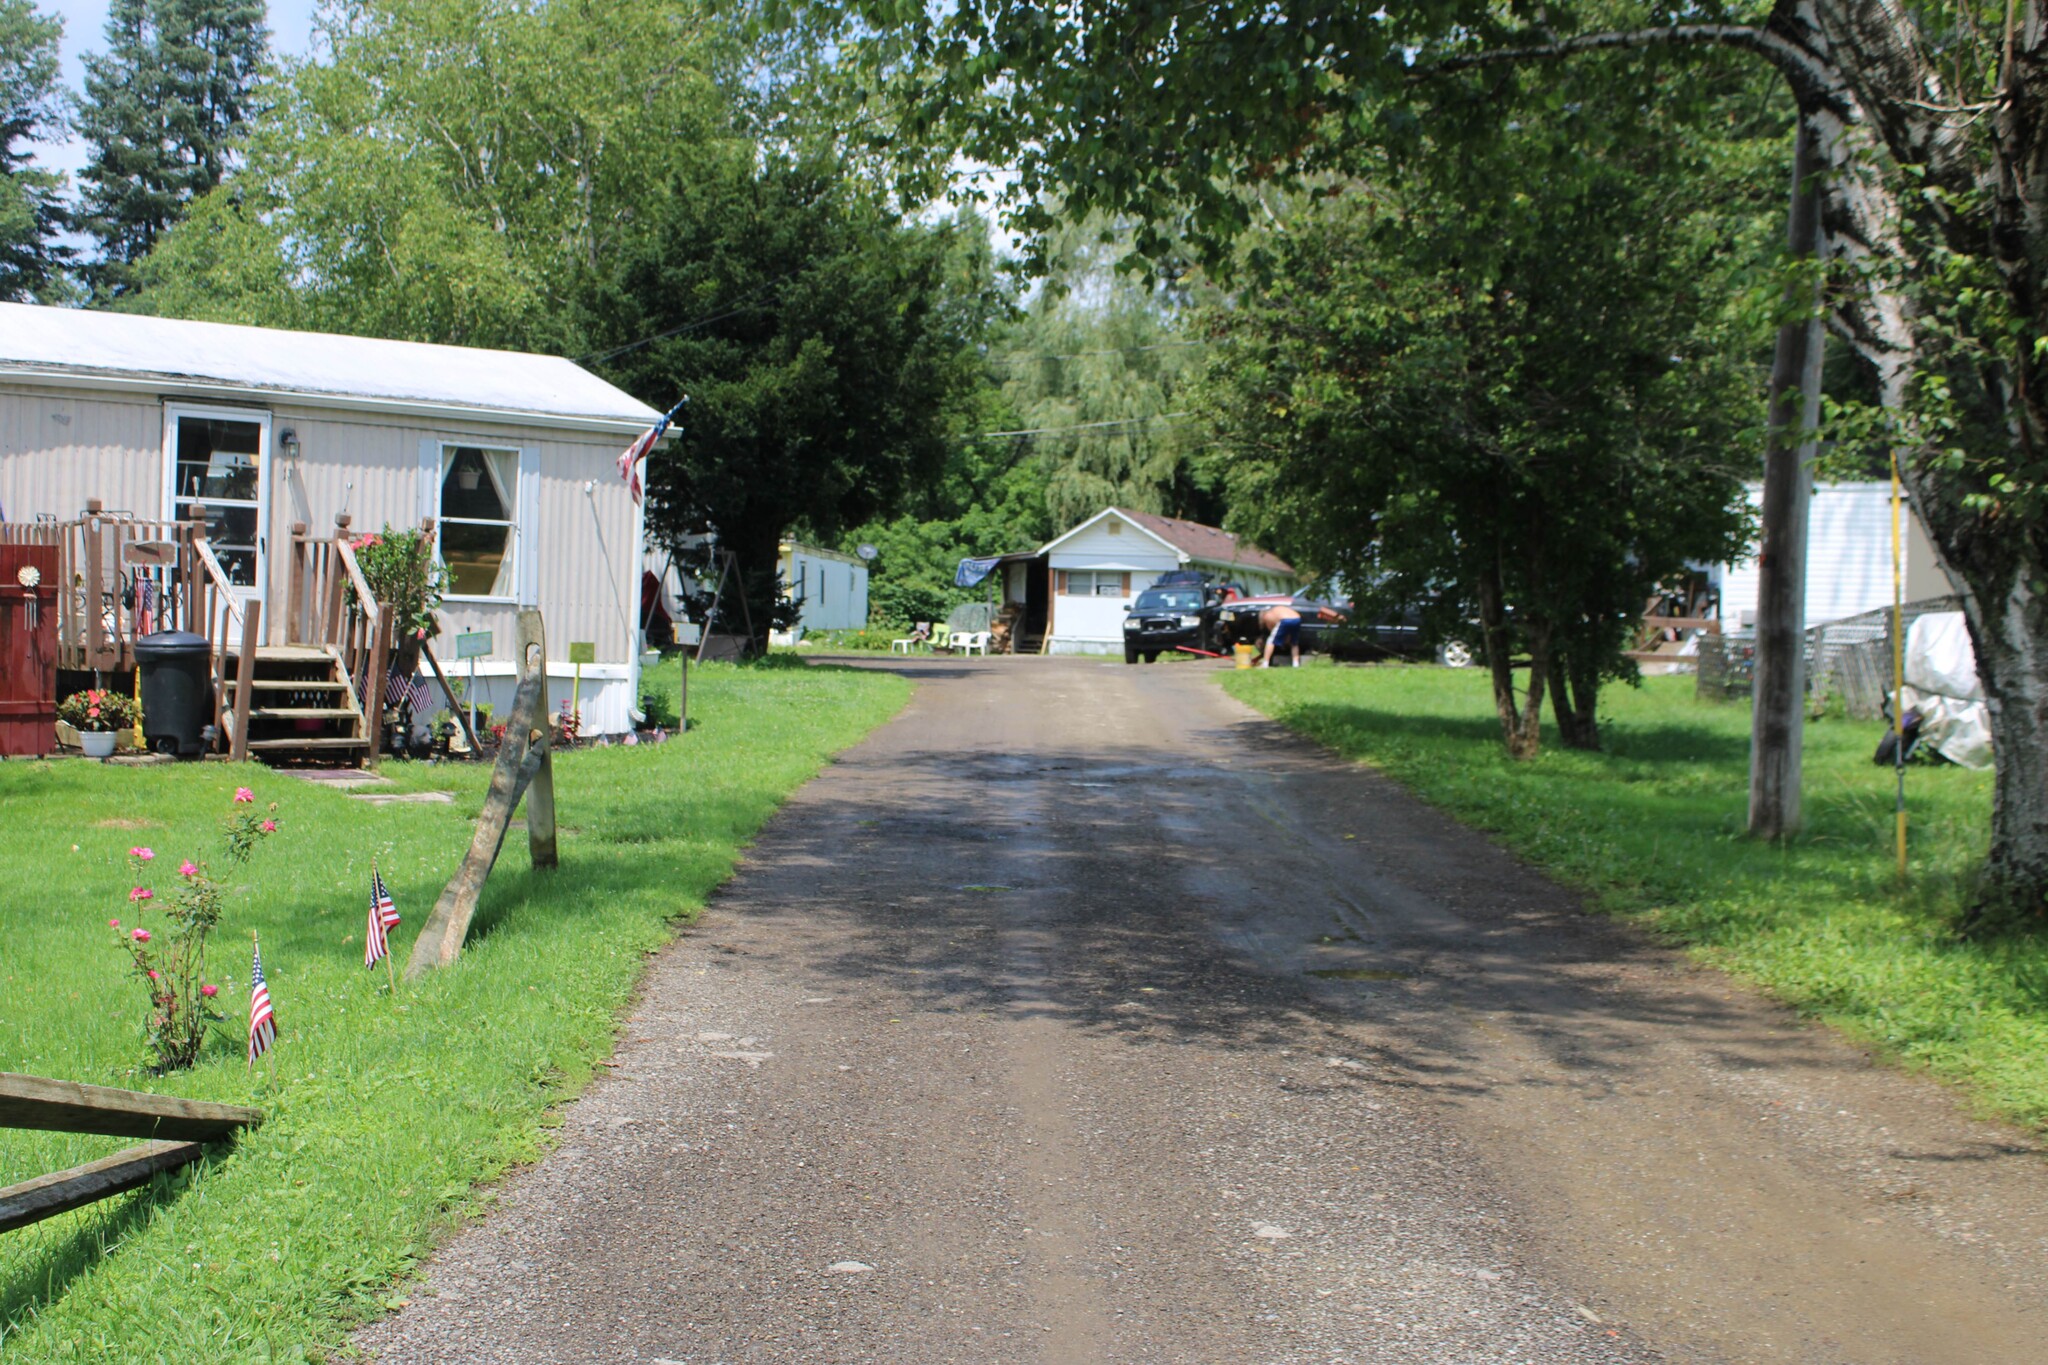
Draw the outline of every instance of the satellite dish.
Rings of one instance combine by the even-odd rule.
[[[858,547],[856,553],[864,561],[874,561],[878,556],[878,551],[876,545],[863,543]]]

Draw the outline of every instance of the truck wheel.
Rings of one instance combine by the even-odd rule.
[[[1127,664],[1136,664],[1139,660],[1139,652],[1134,648],[1127,646],[1124,652],[1125,660]]]
[[[1452,668],[1463,668],[1471,666],[1475,660],[1474,652],[1466,642],[1453,640],[1442,644],[1437,651],[1437,661],[1444,666]]]
[[[1159,651],[1146,651],[1143,656],[1146,663],[1150,664],[1156,662],[1159,656]]]

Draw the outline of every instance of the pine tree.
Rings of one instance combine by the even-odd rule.
[[[256,0],[113,0],[106,29],[108,52],[86,59],[86,99],[76,125],[94,152],[83,173],[81,228],[99,242],[98,258],[86,272],[96,294],[106,298],[132,291],[132,268],[197,197],[220,183],[227,170],[237,127],[253,113],[253,91],[267,51],[264,4]]]
[[[55,241],[66,221],[61,199],[64,183],[62,175],[35,167],[28,144],[46,140],[63,124],[64,104],[59,78],[58,45],[62,32],[62,20],[36,11],[31,0],[0,0],[0,300],[48,301],[62,296],[65,283],[63,269],[71,253]]]

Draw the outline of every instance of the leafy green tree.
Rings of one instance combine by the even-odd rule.
[[[672,544],[710,530],[738,557],[756,630],[773,617],[777,544],[795,527],[826,540],[894,508],[945,473],[959,408],[978,386],[978,342],[1004,305],[991,273],[956,245],[956,233],[986,237],[978,218],[929,227],[910,224],[830,159],[807,163],[766,153],[758,166],[727,158],[676,180],[648,206],[649,232],[622,248],[617,279],[592,295],[590,334],[629,339],[601,365],[631,390],[661,407],[689,395],[680,441],[649,462],[649,530]]]
[[[717,73],[729,39],[700,6],[667,0],[564,0],[537,7],[492,0],[362,0],[326,12],[323,29],[331,60],[297,65],[274,90],[274,106],[250,133],[244,169],[200,206],[144,267],[149,308],[181,315],[467,344],[579,350],[577,301],[613,268],[613,257],[685,159],[749,155],[749,144]]]
[[[1506,747],[1518,757],[1536,753],[1546,692],[1567,745],[1597,748],[1597,691],[1604,680],[1635,675],[1623,652],[1654,585],[1692,561],[1720,562],[1739,551],[1747,521],[1741,431],[1755,420],[1760,392],[1744,341],[1720,298],[1729,285],[1729,214],[1700,207],[1732,197],[1695,141],[1640,138],[1574,103],[1549,113],[1525,97],[1489,140],[1467,135],[1458,156],[1422,156],[1396,179],[1348,184],[1256,241],[1267,262],[1259,283],[1208,315],[1222,345],[1209,370],[1210,393],[1230,450],[1229,479],[1238,525],[1315,572],[1341,574],[1368,608],[1428,602],[1441,629],[1468,615],[1481,627]],[[1513,664],[1528,659],[1527,685],[1517,688]],[[1722,194],[1687,195],[1720,180]]]
[[[1220,517],[1221,504],[1198,468],[1195,430],[1187,421],[1185,389],[1201,344],[1182,329],[1186,290],[1154,287],[1115,268],[1128,251],[1128,234],[1103,233],[1093,224],[1057,228],[1048,251],[1051,272],[1021,319],[1008,331],[991,355],[1020,429],[1028,429],[1044,473],[1046,504],[1055,525],[1068,526],[1110,505],[1210,522]]]
[[[66,294],[63,273],[71,253],[56,240],[67,222],[62,202],[64,177],[33,165],[33,144],[50,141],[63,123],[66,103],[59,78],[58,44],[62,34],[62,20],[38,11],[31,0],[0,0],[0,298],[16,301],[55,301]]]
[[[230,166],[236,132],[253,112],[258,73],[268,51],[261,0],[113,0],[106,27],[107,53],[86,57],[85,99],[76,126],[93,151],[84,171],[80,227],[98,242],[99,252],[87,273],[97,292],[110,297],[133,289],[132,270],[195,199],[221,183]]]
[[[1885,419],[1880,434],[1899,449],[1909,494],[1961,593],[1990,709],[1997,770],[1984,906],[2048,924],[2048,464],[2048,220],[2036,208],[2048,195],[2039,131],[2048,124],[2048,0],[1901,5],[1888,0],[1771,0],[1764,4],[1617,1],[1565,9],[1444,0],[1394,6],[1277,6],[1245,0],[1124,0],[1053,10],[1019,0],[933,7],[911,0],[857,0],[876,70],[899,78],[912,127],[987,164],[1014,166],[1027,218],[1049,195],[1077,210],[1125,214],[1162,227],[1138,246],[1164,253],[1177,236],[1210,243],[1244,230],[1257,208],[1251,188],[1341,170],[1360,146],[1413,141],[1421,126],[1411,102],[1473,71],[1623,50],[1734,50],[1781,75],[1818,150],[1830,320],[1874,375]]]

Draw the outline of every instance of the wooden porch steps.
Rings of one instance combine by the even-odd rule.
[[[247,750],[267,762],[287,762],[316,755],[329,764],[338,756],[366,756],[370,746],[369,722],[357,701],[355,690],[336,651],[325,646],[289,645],[260,645],[255,652],[248,720]],[[232,670],[224,685],[223,719],[231,724],[240,685]]]

